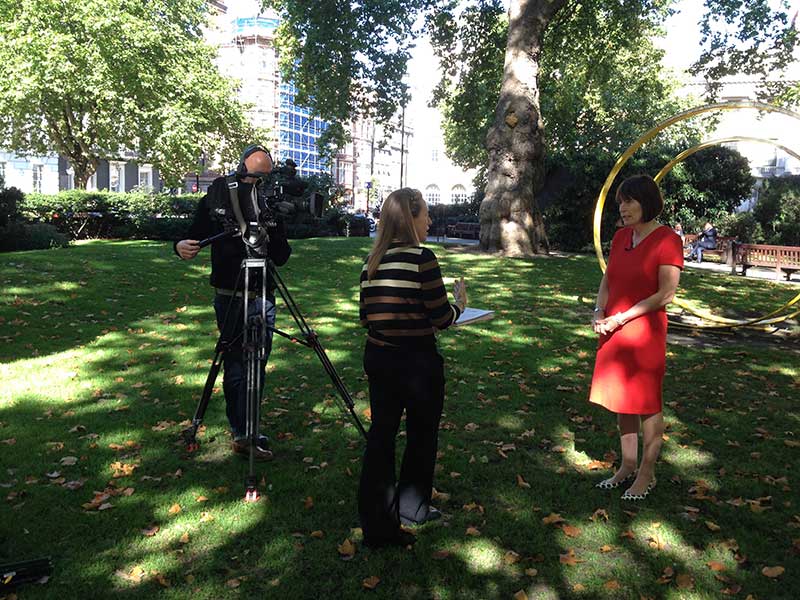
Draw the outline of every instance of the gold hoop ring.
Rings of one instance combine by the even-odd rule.
[[[602,250],[601,230],[602,214],[607,195],[615,178],[634,153],[646,143],[656,137],[661,131],[674,124],[704,113],[725,110],[751,109],[782,114],[789,116],[800,121],[800,113],[784,108],[763,103],[750,101],[733,101],[706,105],[692,108],[672,116],[659,123],[639,137],[620,157],[610,171],[599,194],[595,208],[593,222],[593,239],[596,253],[601,271],[605,273],[606,265]],[[800,293],[797,296],[775,311],[751,320],[730,322],[724,325],[710,326],[714,328],[728,328],[746,326],[756,326],[769,318],[786,310],[800,300]],[[672,301],[695,314],[692,309],[687,307],[684,302],[677,298]],[[778,322],[786,319],[793,315],[785,315],[777,320],[773,319],[769,322]],[[680,161],[677,156],[668,170],[664,174]],[[691,149],[697,151],[703,148]],[[789,152],[795,157],[795,152]]]

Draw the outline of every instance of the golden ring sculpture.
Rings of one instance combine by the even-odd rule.
[[[663,178],[677,165],[690,156],[702,150],[727,143],[740,142],[751,142],[767,144],[778,148],[800,161],[800,154],[785,146],[771,139],[746,136],[732,136],[703,142],[680,153],[666,164],[653,179],[660,185]],[[738,320],[720,317],[706,311],[701,311],[689,306],[679,298],[672,301],[694,315],[709,321],[738,327],[750,324],[766,325],[782,321],[800,313],[800,311],[779,317],[773,318],[796,303],[800,300],[800,293],[785,305],[776,310],[748,323]]]
[[[750,101],[734,101],[710,104],[692,108],[672,116],[657,124],[637,139],[619,158],[611,170],[602,187],[596,203],[593,222],[593,237],[595,249],[601,271],[605,273],[606,263],[603,255],[601,241],[601,229],[602,213],[608,193],[615,178],[634,153],[646,143],[656,137],[661,131],[674,124],[701,114],[716,111],[749,109],[782,114],[789,116],[800,121],[800,113],[785,108],[763,103]],[[756,318],[747,320],[737,320],[715,317],[709,313],[701,314],[679,298],[672,299],[674,303],[702,319],[714,321],[720,324],[706,326],[694,326],[678,323],[673,324],[680,326],[715,329],[766,325],[780,322],[797,315],[800,311],[781,315],[800,300],[800,293],[791,300],[776,310]],[[705,148],[726,142],[718,140],[713,140],[701,144],[678,155],[659,172],[656,180],[660,181],[674,166],[692,154]],[[757,138],[748,138],[754,141],[774,142]],[[795,152],[786,149],[789,154],[798,157]],[[723,138],[729,141],[739,141],[733,138]]]

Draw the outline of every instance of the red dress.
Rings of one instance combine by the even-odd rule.
[[[610,334],[600,336],[589,401],[598,404],[615,413],[632,414],[654,414],[662,411],[662,384],[665,371],[667,320],[665,308],[631,320]],[[607,271],[608,297],[605,314],[609,316],[624,311],[658,291],[658,274],[660,265],[673,265],[683,268],[683,252],[680,237],[665,225],[654,230],[633,249],[632,244],[633,228],[627,227],[620,229],[613,237]]]

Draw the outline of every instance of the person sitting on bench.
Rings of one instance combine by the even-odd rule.
[[[690,253],[688,257],[689,260],[696,260],[697,263],[702,263],[702,258],[703,250],[713,250],[717,248],[717,230],[710,222],[706,222],[702,232],[698,235],[697,240],[693,245]]]

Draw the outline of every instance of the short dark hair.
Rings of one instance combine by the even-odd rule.
[[[624,198],[635,200],[641,204],[643,213],[642,218],[643,222],[648,222],[654,219],[660,215],[664,207],[664,200],[658,185],[653,178],[648,175],[641,174],[632,176],[625,179],[619,186],[616,193],[616,199],[618,203]]]

